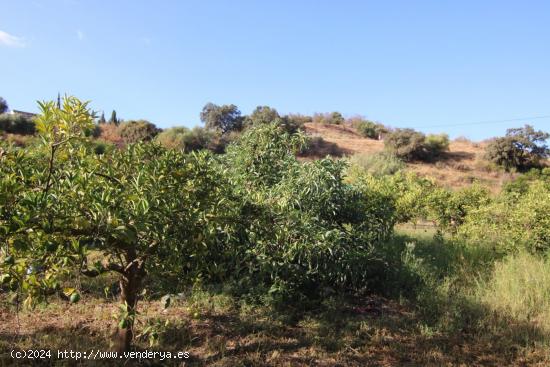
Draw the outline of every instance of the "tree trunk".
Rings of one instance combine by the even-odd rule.
[[[143,263],[135,261],[135,256],[127,256],[130,266],[125,269],[120,281],[120,288],[121,292],[120,299],[122,305],[127,305],[128,317],[125,327],[123,329],[119,324],[115,337],[115,350],[119,352],[129,351],[131,347],[133,338],[133,331],[134,321],[138,298],[138,294],[141,287],[141,283],[144,276]]]

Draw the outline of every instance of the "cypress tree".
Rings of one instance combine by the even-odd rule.
[[[118,125],[118,120],[116,115],[116,111],[114,110],[113,109],[110,120],[109,121],[110,124],[113,124]]]

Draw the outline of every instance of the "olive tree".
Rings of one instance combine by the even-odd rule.
[[[537,131],[530,125],[526,125],[522,128],[508,129],[505,137],[496,138],[489,143],[486,148],[486,157],[491,161],[503,167],[507,170],[516,169],[522,170],[539,165],[540,161],[550,156],[550,150],[545,142],[550,136],[547,132]]]
[[[241,113],[235,104],[218,106],[212,103],[207,103],[203,108],[200,114],[200,120],[204,123],[206,128],[217,130],[220,130],[223,134],[233,131],[240,130],[242,126],[242,118]]]

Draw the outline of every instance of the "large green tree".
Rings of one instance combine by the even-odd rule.
[[[507,130],[506,136],[495,139],[488,144],[486,148],[486,157],[493,162],[504,167],[507,171],[513,168],[523,170],[538,165],[540,161],[546,158],[550,155],[550,151],[546,143],[547,140],[550,136],[549,132],[537,131],[530,125],[526,125],[522,128],[515,128]]]

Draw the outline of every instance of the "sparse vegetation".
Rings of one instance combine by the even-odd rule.
[[[388,152],[380,152],[372,154],[356,154],[351,157],[350,163],[357,166],[375,176],[381,176],[394,174],[404,169],[406,164],[395,155]]]
[[[127,143],[133,143],[149,141],[153,139],[161,130],[157,128],[154,124],[146,120],[130,120],[121,123],[118,128],[119,133],[123,141]]]
[[[141,121],[96,125],[87,104],[68,96],[59,109],[54,102],[42,103],[36,127],[40,136],[21,149],[7,139],[0,140],[0,311],[5,321],[0,337],[0,349],[41,347],[87,349],[128,348],[191,351],[190,365],[308,365],[320,363],[363,366],[371,364],[454,365],[544,365],[550,362],[550,321],[548,312],[550,227],[550,188],[548,168],[537,168],[525,174],[510,176],[501,193],[492,193],[479,181],[460,189],[444,187],[435,180],[415,173],[394,153],[381,150],[383,142],[363,138],[380,150],[347,158],[297,159],[296,154],[309,144],[331,144],[341,154],[347,152],[327,138],[308,139],[306,135],[283,122],[309,129],[307,118],[280,116],[271,108],[261,106],[246,128],[172,128],[159,133],[154,125]],[[470,145],[466,141],[450,143],[447,136],[397,130],[389,135],[391,150],[408,159],[432,160],[454,144]],[[478,160],[477,154],[450,150],[436,168],[443,171],[465,159]],[[347,138],[362,135],[351,127],[330,123],[317,129],[330,128]],[[109,133],[126,144],[111,144],[103,140]],[[93,139],[97,127],[102,131],[101,139]],[[511,133],[515,140],[523,131]]]

